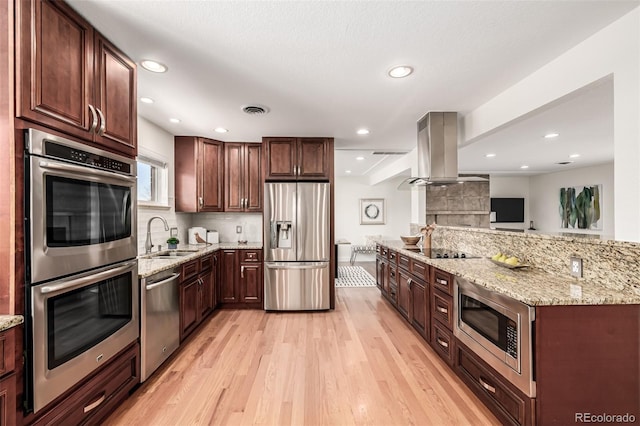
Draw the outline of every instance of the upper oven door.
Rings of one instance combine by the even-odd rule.
[[[136,196],[135,177],[75,164],[50,158],[30,155],[27,164],[29,172],[27,218],[27,238],[29,258],[27,273],[28,283],[37,283],[133,258],[137,255],[136,228],[134,211]]]

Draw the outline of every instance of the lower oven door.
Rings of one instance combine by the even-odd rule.
[[[50,282],[43,285],[30,287],[31,299],[31,343],[28,347],[28,360],[31,364],[32,383],[31,398],[27,397],[27,403],[36,412],[82,380],[138,338],[139,334],[138,301],[139,296],[137,260]]]

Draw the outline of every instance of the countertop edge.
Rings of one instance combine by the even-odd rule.
[[[24,317],[21,315],[0,315],[0,332],[6,331],[14,327],[24,323]]]

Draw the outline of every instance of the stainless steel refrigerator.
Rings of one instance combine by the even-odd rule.
[[[265,310],[325,310],[330,308],[330,270],[329,265],[331,249],[330,244],[330,183],[309,183],[266,183],[264,194],[264,282]]]

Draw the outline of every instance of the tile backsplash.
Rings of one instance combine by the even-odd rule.
[[[252,242],[262,242],[262,214],[242,213],[222,213],[204,213],[190,214],[191,218],[189,226],[200,226],[205,228],[209,231],[219,231],[219,242],[237,242],[239,237],[236,231],[236,226],[242,226],[242,239]]]

